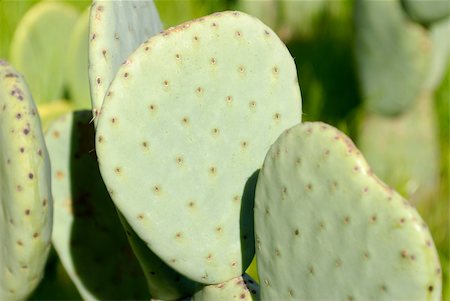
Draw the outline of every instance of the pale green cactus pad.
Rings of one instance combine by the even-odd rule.
[[[176,300],[193,295],[197,290],[201,289],[202,285],[186,278],[169,267],[147,247],[147,246],[137,235],[132,228],[127,222],[125,218],[118,212],[120,219],[125,230],[130,244],[136,256],[139,261],[147,279],[148,286],[152,297],[157,299],[166,300]]]
[[[441,300],[441,269],[434,244],[426,225],[411,204],[383,183],[374,175],[361,154],[350,139],[338,130],[323,123],[302,123],[284,132],[269,150],[260,173],[256,190],[255,207],[255,227],[257,260],[262,300],[400,300]]]
[[[450,16],[450,0],[402,0],[403,7],[409,16],[415,21],[423,24],[428,25],[443,19]]]
[[[28,11],[20,22],[15,32],[11,47],[11,61],[17,68],[27,79],[35,101],[39,104],[63,97],[63,93],[65,77],[68,47],[68,39],[76,22],[79,12],[68,4],[45,1],[35,5]]]
[[[114,205],[102,181],[98,168],[94,147],[94,126],[91,122],[92,116],[91,111],[78,111],[63,116],[52,124],[45,136],[52,164],[52,192],[54,199],[54,229],[52,241],[62,263],[84,300],[142,300],[150,298],[145,277],[133,253],[119,219]]]
[[[141,1],[137,0],[123,0],[111,1],[97,0],[92,3],[90,14],[89,39],[89,79],[91,91],[91,99],[94,118],[98,116],[102,105],[105,94],[118,69],[129,55],[143,42],[163,29],[154,2],[150,0]],[[97,125],[97,118],[93,119]]]
[[[202,290],[200,290],[193,296],[192,301],[230,301],[234,300],[239,301],[247,301],[260,300],[259,295],[259,286],[249,275],[245,274],[242,276],[240,276],[223,283],[205,286]]]
[[[301,117],[301,102],[295,65],[287,49],[273,31],[256,19],[240,12],[222,12],[186,23],[153,37],[138,48],[119,70],[107,93],[99,120],[96,139],[96,149],[103,178],[116,205],[136,232],[158,256],[179,272],[196,281],[208,284],[220,283],[241,275],[250,263],[254,252],[252,208],[256,171],[261,165],[268,148],[283,130],[297,123]]]
[[[429,35],[423,27],[411,21],[404,15],[399,0],[374,1],[368,0],[357,0],[355,7],[355,53],[362,96],[368,110],[377,114],[394,115],[401,113],[412,107],[421,91],[431,60],[431,44]]]
[[[373,114],[367,114],[362,122],[359,135],[359,145],[373,170],[383,181],[409,197],[408,198],[416,203],[426,200],[435,193],[438,188],[439,180],[439,143],[437,117],[432,96],[427,92],[419,97],[418,101],[411,110],[397,117],[392,118]]]
[[[33,99],[23,78],[19,73],[5,61],[0,60],[0,235],[1,241],[0,264],[0,300],[20,300],[26,298],[36,287],[43,276],[43,271],[50,247],[50,239],[52,227],[52,200],[50,188],[50,165],[39,118]]]
[[[78,19],[71,36],[68,50],[67,73],[67,81],[72,101],[77,109],[86,109],[91,107],[88,72],[88,54],[89,22],[89,9],[87,9]]]

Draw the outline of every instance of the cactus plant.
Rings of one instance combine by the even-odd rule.
[[[33,99],[23,78],[14,68],[5,61],[0,60],[0,203],[0,236],[2,244],[2,252],[0,252],[0,300],[22,300],[28,296],[38,284],[43,276],[43,270],[50,248],[50,239],[52,228],[52,197],[50,191],[50,165],[39,118]]]
[[[261,283],[261,299],[266,300],[294,299],[301,300],[441,300],[441,270],[435,247],[426,225],[413,207],[398,194],[383,183],[374,175],[361,154],[349,138],[335,128],[319,122],[300,124],[285,131],[271,147],[261,169],[256,191],[255,206],[255,229],[258,270]]]
[[[91,99],[94,118],[94,123],[97,124],[97,117],[99,113],[107,90],[118,69],[132,51],[143,42],[155,34],[162,30],[162,25],[155,7],[153,1],[129,1],[125,0],[111,1],[98,0],[93,2],[90,12],[89,41],[89,79],[91,91]]]
[[[15,32],[11,45],[11,63],[28,79],[31,92],[37,104],[48,102],[54,99],[58,99],[63,97],[63,93],[65,78],[65,71],[67,59],[67,47],[68,49],[67,37],[70,36],[78,16],[78,12],[74,8],[67,4],[47,1],[34,5],[25,15],[20,22]]]
[[[284,129],[298,122],[301,117],[301,102],[294,61],[285,46],[271,30],[256,19],[240,12],[222,12],[186,23],[155,36],[140,46],[120,68],[105,97],[97,129],[96,148],[102,176],[117,207],[137,233],[157,255],[177,271],[196,281],[208,284],[223,282],[242,274],[250,263],[254,253],[251,198],[246,198],[245,193],[251,194],[255,179],[252,175],[261,164],[267,148]],[[130,160],[123,154],[133,154],[134,159]],[[150,74],[148,70],[161,70]],[[139,131],[134,130],[138,121]]]

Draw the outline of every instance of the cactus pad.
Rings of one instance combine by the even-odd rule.
[[[106,95],[97,129],[96,146],[102,176],[116,205],[136,232],[158,256],[179,272],[196,281],[208,284],[220,283],[241,275],[250,263],[254,253],[252,208],[256,171],[261,165],[268,148],[283,130],[297,123],[301,117],[301,102],[295,65],[287,49],[273,31],[256,19],[240,12],[221,12],[180,25],[153,37],[139,47],[119,70]]]
[[[70,36],[77,19],[79,13],[69,4],[45,1],[35,5],[28,11],[20,22],[15,32],[11,47],[11,61],[24,76],[28,80],[31,92],[36,103],[39,104],[63,97],[63,91],[66,78],[66,73],[65,68],[67,67],[68,37]]]
[[[431,93],[424,93],[412,109],[399,116],[394,118],[382,116],[375,114],[367,114],[361,126],[359,138],[359,145],[367,160],[373,168],[374,173],[378,175],[380,179],[404,194],[415,203],[426,200],[435,193],[438,188],[439,178],[439,148],[438,125]]]
[[[421,91],[431,60],[431,44],[429,35],[423,27],[411,21],[404,15],[399,0],[374,1],[368,0],[357,0],[355,8],[355,39],[356,47],[355,53],[361,87],[362,96],[368,110],[377,114],[390,115],[396,115],[406,111],[412,107]]]
[[[93,114],[95,118],[100,111],[106,91],[120,66],[132,51],[136,49],[141,43],[162,30],[161,22],[153,1],[149,0],[142,1],[136,0],[124,0],[112,1],[98,0],[93,2],[90,13],[89,40],[89,77]],[[93,120],[97,125],[97,117]]]
[[[35,105],[27,86],[22,77],[5,61],[0,60],[0,239],[1,243],[0,262],[0,300],[21,300],[28,296],[43,277],[43,270],[50,248],[50,239],[52,227],[52,201],[50,187],[50,165],[39,118]]]
[[[426,225],[413,207],[408,202],[373,175],[365,160],[349,138],[335,128],[322,123],[303,123],[285,131],[269,150],[260,173],[256,190],[255,207],[255,227],[257,260],[262,300],[410,300],[440,300],[441,290],[441,269],[434,244]]]
[[[94,125],[89,123],[92,119],[91,111],[78,111],[63,116],[52,124],[45,136],[52,162],[52,193],[54,197],[54,230],[52,240],[56,250],[67,272],[85,300],[110,300],[137,299],[141,300],[150,298],[145,277],[133,253],[112,202],[100,176],[94,149]]]
[[[259,286],[249,275],[245,274],[244,275],[232,279],[226,282],[218,284],[205,286],[202,290],[200,290],[193,296],[192,301],[230,301],[235,300],[246,301],[259,300]]]

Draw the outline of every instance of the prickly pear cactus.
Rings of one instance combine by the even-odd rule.
[[[164,300],[178,300],[184,297],[188,297],[194,294],[198,290],[203,286],[201,284],[188,279],[167,266],[164,262],[151,251],[148,247],[137,235],[120,212],[118,212],[120,219],[125,230],[130,244],[145,274],[150,291],[153,298]]]
[[[43,276],[43,270],[50,248],[50,239],[52,227],[52,199],[50,189],[50,164],[37,111],[31,95],[25,82],[21,75],[5,61],[0,60],[0,227],[1,248],[0,257],[0,300],[21,300],[27,297],[39,283]]]
[[[29,82],[30,89],[37,104],[39,104],[63,97],[63,93],[65,78],[68,47],[68,38],[72,31],[78,16],[78,12],[71,6],[67,4],[50,1],[45,1],[35,5],[28,11],[20,22],[15,32],[13,40],[11,44],[11,61],[26,78]]]
[[[119,220],[114,206],[103,183],[99,172],[94,149],[94,126],[91,122],[92,116],[91,111],[78,111],[63,116],[52,124],[45,136],[52,164],[52,193],[54,197],[55,216],[54,221],[55,226],[52,239],[55,248],[67,272],[73,281],[84,300],[115,300],[134,299],[141,300],[150,298],[144,275],[128,243],[127,238]]]
[[[368,0],[357,0],[355,7],[355,38],[356,48],[355,52],[363,100],[368,110],[374,113],[386,115],[396,115],[408,110],[416,101],[421,91],[431,60],[431,44],[430,39],[425,29],[411,21],[404,15],[399,0],[374,1]]]
[[[402,5],[404,9],[411,19],[422,24],[429,25],[450,16],[450,0],[402,0]]]
[[[256,170],[260,167],[268,147],[283,130],[299,121],[301,117],[301,101],[294,62],[286,47],[272,31],[258,20],[241,12],[222,12],[186,23],[153,37],[139,47],[119,70],[106,95],[97,129],[96,146],[102,176],[116,205],[136,232],[158,256],[180,273],[196,281],[208,284],[224,282],[242,274],[250,263],[254,252],[252,210]]]
[[[439,143],[437,119],[432,97],[428,91],[420,96],[418,101],[411,110],[395,118],[382,116],[375,114],[367,114],[361,125],[358,143],[374,172],[386,183],[400,191],[415,203],[426,200],[436,192],[439,182]]]
[[[92,3],[90,14],[89,39],[89,77],[93,115],[97,117],[100,111],[106,91],[120,66],[125,60],[139,45],[150,37],[161,31],[162,27],[157,10],[152,0],[138,1],[140,0],[119,0],[115,1],[97,0]],[[93,119],[97,125],[97,118]]]
[[[261,285],[261,300],[441,300],[441,269],[434,244],[426,225],[416,211],[408,202],[373,175],[365,160],[349,138],[335,128],[322,123],[302,123],[284,132],[269,150],[259,176],[255,201],[255,228],[258,269]]]
[[[226,282],[218,284],[210,285],[206,286],[195,294],[192,299],[194,301],[219,301],[240,300],[244,301],[260,300],[259,295],[259,286],[249,275],[245,274],[244,275],[234,278]]]
[[[88,54],[89,22],[89,9],[87,9],[78,19],[74,27],[70,40],[68,52],[67,71],[67,81],[72,101],[77,109],[86,109],[91,107],[88,72]]]

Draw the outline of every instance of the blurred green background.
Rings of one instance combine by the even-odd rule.
[[[449,197],[450,131],[450,81],[449,46],[444,60],[439,61],[443,74],[436,87],[427,91],[427,109],[419,105],[394,116],[379,116],[367,109],[363,84],[356,54],[358,41],[356,37],[361,25],[355,21],[356,2],[351,0],[312,0],[308,1],[244,0],[156,0],[156,4],[165,28],[217,11],[230,9],[243,11],[255,15],[275,30],[287,46],[295,60],[302,96],[304,121],[324,121],[337,127],[349,135],[360,148],[379,177],[412,201],[428,224],[438,250],[443,269],[444,300],[450,300],[450,281],[449,277],[450,251]],[[43,0],[47,2],[62,2],[68,33],[60,34],[51,32],[60,27],[51,20],[41,26],[49,26],[46,36],[29,38],[34,25],[30,11],[41,1],[35,0],[0,0],[0,58],[8,60],[25,74],[45,124],[63,112],[77,108],[89,108],[90,103],[87,76],[87,10],[91,1],[61,1]],[[60,282],[70,282],[53,252],[47,266],[46,278],[31,299],[63,299],[67,296],[77,296],[68,285],[65,292],[58,286]],[[431,35],[433,24],[415,24],[426,35]],[[392,78],[392,89],[406,89],[401,78]],[[447,32],[442,37],[443,43],[450,43],[450,28],[447,21]],[[405,22],[415,22],[402,10],[401,15]],[[387,62],[385,73],[388,78],[391,71]],[[394,53],[386,52],[386,61]],[[249,272],[255,276],[254,264]],[[380,45],[380,54],[387,47]],[[389,45],[395,50],[397,45]]]

